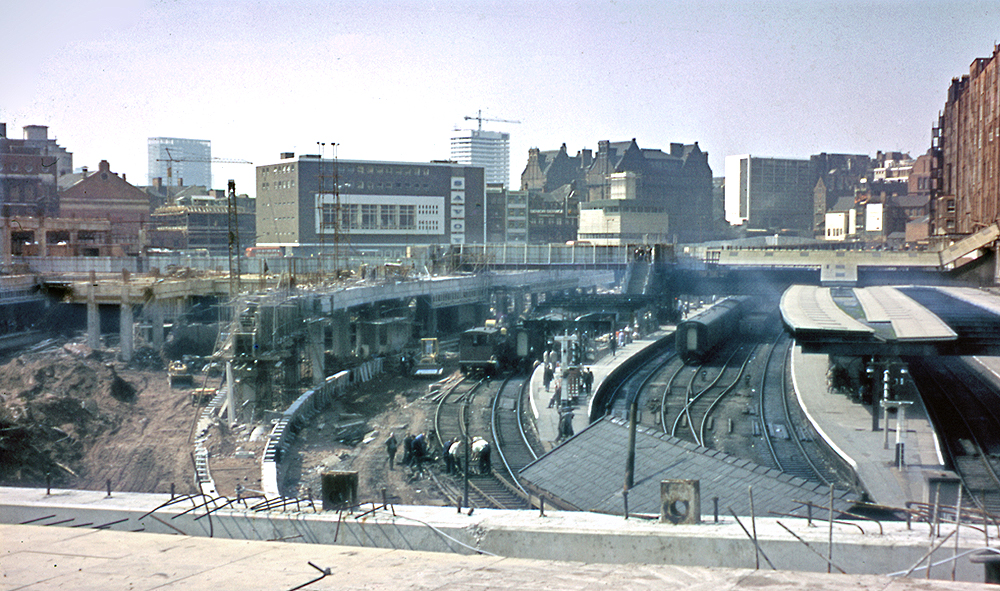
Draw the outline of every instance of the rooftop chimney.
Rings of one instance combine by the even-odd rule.
[[[25,140],[38,140],[42,141],[47,140],[47,126],[39,125],[29,125],[23,127],[24,135]]]
[[[6,138],[6,123],[0,123],[0,138]]]

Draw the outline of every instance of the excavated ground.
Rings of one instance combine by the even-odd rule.
[[[88,349],[80,340],[49,342],[44,349],[25,352],[0,365],[0,485],[45,487],[47,473],[54,487],[103,490],[110,479],[113,490],[139,492],[169,492],[173,483],[177,492],[196,492],[192,457],[197,419],[204,408],[192,404],[191,390],[206,381],[199,377],[189,384],[170,385],[163,361],[149,350],[140,350],[130,365],[116,360],[116,351]],[[384,444],[391,431],[401,442],[406,433],[432,433],[436,403],[427,396],[432,380],[402,376],[391,370],[371,382],[353,387],[344,398],[319,415],[300,434],[285,462],[289,465],[284,494],[319,495],[321,473],[328,470],[352,470],[360,472],[359,500],[379,500],[384,487],[391,502],[403,504],[443,504],[447,502],[430,477],[431,470],[438,476],[441,468],[432,466],[419,475],[400,465],[390,471]],[[260,489],[260,462],[270,425],[228,427],[225,420],[215,420],[207,433],[210,469],[219,493],[233,497],[238,484],[251,491]],[[446,376],[458,368],[447,366]]]
[[[114,490],[145,492],[169,492],[171,483],[175,483],[179,492],[194,488],[189,440],[194,413],[188,396],[170,387],[160,359],[146,350],[139,350],[130,366],[116,361],[113,351],[93,351],[76,340],[16,356],[0,367],[0,485],[45,486],[47,473],[53,486],[95,490],[104,489],[109,479]]]

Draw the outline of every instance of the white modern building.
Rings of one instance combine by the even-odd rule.
[[[816,180],[809,160],[757,157],[747,154],[727,156],[725,160],[725,179],[724,198],[725,219],[732,225],[744,225],[749,229],[774,233],[789,232],[811,233],[813,224],[812,213]]]
[[[211,142],[207,140],[161,137],[148,138],[148,184],[154,184],[154,179],[160,178],[165,186],[188,186],[199,185],[211,189]]]
[[[509,145],[510,137],[509,133],[489,131],[478,129],[456,130],[459,134],[451,138],[451,159],[459,164],[483,168],[485,172],[485,184],[501,184],[505,187],[509,187]]]

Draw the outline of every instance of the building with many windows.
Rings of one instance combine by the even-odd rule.
[[[402,256],[408,246],[480,243],[484,239],[485,189],[483,168],[447,162],[390,162],[328,159],[318,156],[283,153],[278,162],[257,167],[256,246],[279,246],[297,254],[331,252],[339,248],[376,248],[389,255]]]
[[[463,165],[480,167],[484,168],[485,180],[486,184],[501,184],[505,187],[509,185],[509,147],[510,137],[509,133],[468,129],[470,130],[457,130],[459,134],[451,138],[451,160]]]
[[[715,237],[712,221],[712,172],[708,162],[708,153],[701,150],[697,142],[691,144],[671,143],[668,151],[638,147],[636,139],[623,142],[599,141],[597,153],[585,148],[573,156],[569,155],[564,144],[557,151],[542,151],[536,148],[530,149],[527,163],[521,177],[521,188],[532,193],[556,194],[562,188],[576,203],[599,203],[617,207],[616,202],[623,200],[640,201],[639,207],[663,213],[671,219],[671,231],[653,232],[669,242],[699,242]],[[576,222],[575,207],[571,218]],[[609,212],[613,219],[617,212]]]
[[[817,180],[810,161],[806,160],[755,157],[748,154],[727,156],[725,160],[725,208],[726,220],[732,225],[741,225],[752,231],[771,233],[788,233],[811,237],[814,230],[814,191]]]
[[[1000,45],[995,45],[993,55],[987,58],[977,58],[971,64],[969,74],[952,80],[945,105],[932,136],[932,149],[930,219],[930,233],[934,236],[974,233],[1000,219],[1000,115]]]
[[[62,178],[73,173],[73,155],[57,143],[55,139],[48,138],[47,126],[31,125],[23,127],[23,139],[7,138],[6,123],[0,123],[0,205],[2,217],[23,216],[54,217],[59,214],[58,188]]]
[[[207,140],[161,137],[148,138],[148,184],[153,185],[155,179],[160,178],[168,186],[187,186],[196,185],[211,187],[211,142]]]

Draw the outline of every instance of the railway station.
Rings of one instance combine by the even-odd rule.
[[[940,370],[916,363],[917,358],[996,356],[996,302],[987,292],[963,287],[854,285],[840,276],[806,285],[793,279],[820,275],[817,265],[783,267],[766,257],[696,269],[665,253],[638,260],[624,248],[617,259],[589,248],[528,269],[506,269],[500,260],[491,272],[405,278],[390,270],[348,288],[311,282],[303,268],[242,278],[264,288],[242,293],[230,278],[166,280],[141,277],[66,277],[49,283],[87,312],[86,336],[99,350],[108,336],[100,318],[119,308],[118,355],[138,357],[144,347],[190,329],[180,320],[192,304],[227,293],[229,317],[215,342],[214,388],[205,394],[200,376],[193,453],[197,487],[191,492],[92,491],[5,488],[0,495],[3,521],[38,554],[34,529],[55,526],[148,533],[151,553],[162,535],[236,539],[247,546],[293,540],[379,548],[397,560],[406,551],[432,551],[437,568],[475,569],[470,561],[455,567],[453,554],[588,562],[585,572],[611,578],[631,556],[623,548],[641,548],[644,562],[669,568],[706,566],[741,569],[772,562],[776,569],[815,572],[848,567],[857,585],[877,584],[867,576],[951,568],[941,549],[927,562],[927,537],[911,534],[920,525],[949,523],[962,536],[954,554],[958,581],[981,581],[984,567],[965,558],[991,542],[996,490],[981,467],[989,441],[939,433],[943,410],[923,404],[912,375],[931,381]],[[418,459],[387,473],[382,446],[390,433],[427,436]],[[249,448],[255,430],[260,452],[237,449],[252,463],[256,481],[237,482],[226,475],[236,463],[220,456],[219,438],[232,437]],[[396,387],[398,412],[383,421],[360,418],[352,400]],[[401,504],[401,486],[436,493],[427,507]],[[817,558],[808,548],[825,543],[828,525],[839,560]],[[919,257],[914,273],[949,273],[939,257],[935,272]],[[473,434],[491,446],[485,461],[472,444]],[[866,263],[850,278],[864,283]],[[421,349],[409,349],[414,335],[422,336]],[[367,471],[378,463],[381,482]],[[325,440],[351,441],[334,449]]]

